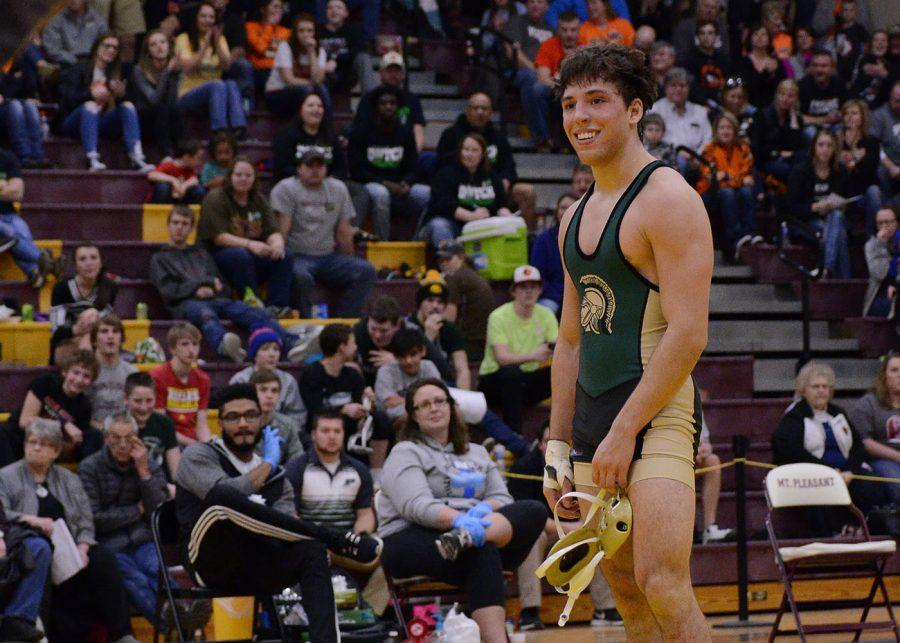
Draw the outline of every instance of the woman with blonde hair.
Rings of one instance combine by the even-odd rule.
[[[875,216],[882,203],[882,193],[879,185],[878,170],[880,164],[881,144],[877,138],[869,134],[869,126],[870,116],[868,107],[862,100],[852,99],[845,102],[840,109],[843,127],[840,137],[840,148],[839,157],[841,165],[844,170],[845,194],[852,196],[863,196],[862,202],[856,209],[864,208],[867,236],[875,234]]]
[[[171,40],[162,30],[153,30],[145,36],[142,43],[138,63],[132,69],[130,87],[130,92],[144,131],[152,132],[153,138],[162,156],[174,156],[174,142],[181,138],[181,113],[178,107],[178,90],[181,77],[181,65],[174,55]]]
[[[867,454],[861,438],[848,419],[844,409],[830,402],[834,395],[835,371],[825,363],[812,361],[803,366],[796,377],[794,402],[789,406],[772,436],[773,459],[776,465],[803,462],[821,464],[837,469],[848,486],[853,503],[866,515],[873,507],[883,504],[886,499],[884,485],[853,478],[853,474],[871,474],[872,470],[866,461]],[[834,516],[817,507],[809,516],[809,527],[815,537],[830,536],[839,531],[841,523],[834,524]]]

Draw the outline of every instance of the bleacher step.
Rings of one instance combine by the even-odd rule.
[[[742,314],[747,315],[798,314],[802,311],[799,300],[792,296],[784,293],[771,284],[713,284],[711,289],[710,302],[710,314]]]
[[[761,353],[796,352],[802,350],[802,327],[800,321],[746,320],[735,320],[721,321],[713,320],[709,326],[709,341],[706,349],[707,353]],[[856,352],[860,346],[855,338],[834,338],[830,336],[828,322],[817,321],[811,323],[810,330],[811,347],[813,351],[830,352]]]
[[[766,359],[760,358],[754,361],[754,389],[757,394],[793,394],[797,359],[777,358]],[[835,391],[845,395],[853,392],[860,394],[872,387],[879,364],[878,359],[852,358],[836,358],[825,360],[836,372]]]

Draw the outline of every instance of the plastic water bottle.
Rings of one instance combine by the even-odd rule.
[[[504,472],[506,467],[506,449],[504,445],[498,443],[493,447],[492,452],[492,456],[500,472]]]

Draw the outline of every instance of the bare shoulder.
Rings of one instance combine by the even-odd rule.
[[[670,168],[661,168],[651,174],[645,187],[639,194],[640,211],[645,224],[654,228],[658,226],[667,227],[681,227],[688,225],[704,224],[708,227],[708,217],[700,195],[684,179],[678,172]]]

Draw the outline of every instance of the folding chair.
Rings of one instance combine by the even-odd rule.
[[[784,586],[784,592],[769,638],[770,643],[781,634],[797,634],[804,643],[808,635],[829,632],[855,632],[854,642],[858,640],[863,630],[893,630],[895,639],[900,642],[900,636],[889,596],[883,580],[885,564],[896,551],[895,540],[872,540],[863,515],[852,502],[846,485],[839,472],[829,466],[807,463],[795,463],[778,467],[769,472],[765,479],[765,494],[768,506],[766,526]],[[776,534],[775,523],[778,516],[798,509],[816,506],[848,508],[864,534],[860,543],[811,542],[802,546],[782,546]],[[874,576],[873,583],[865,599],[798,601],[794,595],[793,582],[800,579],[846,578]],[[807,625],[801,623],[800,608],[814,606],[820,608],[863,607],[860,621]],[[880,589],[890,621],[865,622],[878,589]],[[779,624],[789,606],[798,627],[790,630],[779,629]]]
[[[209,600],[217,598],[234,596],[233,592],[224,592],[198,586],[184,568],[180,561],[178,550],[178,526],[174,500],[168,500],[160,505],[151,515],[151,529],[159,565],[159,573],[157,593],[157,606],[154,620],[153,643],[158,641],[162,602],[166,599],[169,601],[180,643],[185,643],[186,638],[179,614],[175,607],[177,599]],[[281,619],[278,615],[271,596],[262,596],[254,595],[252,630],[255,636],[258,624],[259,606],[263,605],[270,610],[276,620],[281,641],[288,641]]]

